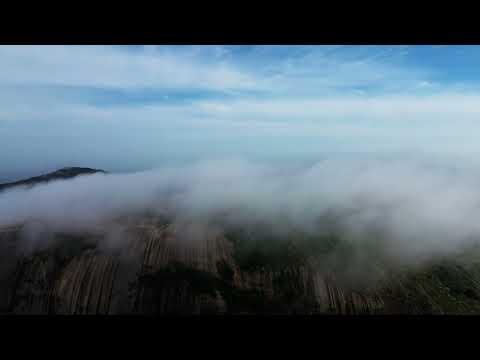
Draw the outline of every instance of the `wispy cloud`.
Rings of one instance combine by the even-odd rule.
[[[171,88],[182,88],[187,87],[203,89],[224,89],[249,88],[255,85],[253,78],[229,65],[221,62],[211,63],[189,56],[179,56],[170,52],[156,51],[145,49],[138,51],[130,50],[120,47],[78,46],[1,46],[0,50],[1,66],[9,71],[2,71],[0,75],[0,81],[3,85],[14,84],[29,84],[96,87],[105,88],[150,88],[154,87]]]
[[[406,47],[290,46],[172,46],[122,47],[79,46],[0,46],[0,120],[1,160],[4,172],[10,168],[79,163],[112,169],[123,168],[120,163],[139,169],[156,165],[155,159],[181,154],[188,156],[210,156],[224,152],[240,155],[256,153],[317,155],[323,151],[410,151],[422,149],[431,152],[459,152],[472,157],[479,149],[475,136],[480,114],[478,81],[464,82],[465,76],[447,79],[441,76],[444,68],[426,65],[436,63],[439,51],[443,51],[448,63],[465,61],[469,58],[448,57],[452,49],[433,49],[434,58],[424,57],[429,48]]]
[[[0,72],[0,82],[2,86],[15,84],[53,86],[84,86],[92,88],[129,89],[200,89],[222,91],[260,91],[266,93],[290,92],[303,93],[329,91],[336,89],[375,87],[384,88],[405,86],[410,87],[415,83],[426,81],[425,74],[413,69],[403,69],[392,61],[401,54],[401,49],[377,48],[367,51],[363,48],[323,47],[272,47],[234,48],[213,46],[195,47],[141,47],[137,48],[88,46],[0,46],[0,66],[8,71]]]

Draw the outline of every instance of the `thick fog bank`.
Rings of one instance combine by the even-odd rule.
[[[313,234],[327,230],[337,232],[352,242],[374,241],[399,258],[415,258],[458,251],[480,239],[480,170],[473,167],[463,167],[456,164],[439,164],[411,160],[393,161],[357,160],[353,161],[333,159],[300,168],[238,160],[209,161],[181,167],[173,167],[128,174],[97,174],[79,177],[65,181],[56,181],[27,188],[19,187],[0,193],[0,228],[16,224],[30,224],[24,240],[30,247],[41,246],[42,237],[39,230],[76,232],[95,231],[107,227],[120,217],[146,214],[165,215],[174,221],[187,221],[243,226],[258,224],[269,227],[274,235],[293,230]],[[109,236],[109,246],[115,246],[115,237]]]

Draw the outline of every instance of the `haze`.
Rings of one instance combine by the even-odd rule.
[[[480,202],[478,141],[480,106],[479,74],[480,46],[161,46],[111,47],[91,46],[0,46],[0,182],[5,182],[49,172],[65,166],[86,166],[111,172],[37,186],[30,190],[17,188],[0,194],[0,227],[39,219],[55,229],[84,230],[124,215],[146,212],[166,213],[177,218],[211,219],[225,215],[228,221],[244,224],[262,221],[280,229],[285,223],[307,231],[317,231],[319,218],[330,212],[340,219],[341,229],[354,239],[363,239],[380,230],[390,251],[410,257],[455,251],[477,240],[480,234],[477,218]]]
[[[10,181],[51,171],[66,166],[86,166],[116,172],[141,171],[160,167],[228,157],[283,163],[311,164],[323,158],[352,157],[424,156],[459,159],[476,163],[478,151],[479,81],[477,65],[480,59],[480,47],[474,46],[125,46],[0,46],[0,165],[0,181]]]

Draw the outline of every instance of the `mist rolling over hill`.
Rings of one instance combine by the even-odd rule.
[[[453,172],[416,163],[354,162],[325,161],[289,172],[277,167],[243,161],[207,161],[186,167],[168,168],[129,174],[108,174],[102,171],[66,179],[12,187],[0,193],[0,209],[3,267],[2,275],[3,311],[34,313],[362,313],[469,313],[478,309],[480,299],[477,276],[480,252],[477,248],[480,233],[475,214],[480,202],[474,174],[470,171]]]
[[[0,185],[0,313],[5,314],[468,314],[480,314],[480,149],[478,140],[480,107],[479,46],[286,46],[0,46],[0,106],[0,179],[9,179]]]

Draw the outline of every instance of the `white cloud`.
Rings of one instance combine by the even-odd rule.
[[[31,189],[16,188],[0,193],[0,227],[27,222],[38,222],[50,230],[95,231],[99,225],[105,231],[119,216],[140,214],[145,211],[168,214],[174,219],[224,219],[226,223],[249,225],[260,222],[273,225],[273,229],[283,231],[293,224],[298,229],[322,231],[322,216],[330,214],[337,215],[337,230],[356,245],[382,234],[377,245],[386,248],[391,255],[400,260],[412,260],[420,256],[429,259],[433,255],[453,253],[471,244],[471,239],[478,239],[480,232],[477,214],[480,197],[477,184],[478,172],[467,168],[453,173],[446,167],[435,169],[431,165],[415,161],[406,161],[393,163],[374,161],[323,161],[311,166],[294,169],[279,168],[252,162],[226,161],[200,162],[192,166],[167,168],[161,170],[127,174],[94,175],[37,185]],[[38,236],[33,239],[22,239],[36,242],[36,247],[49,238]]]
[[[0,46],[0,67],[5,70],[0,73],[0,84],[83,86],[116,89],[167,89],[231,91],[257,90],[267,94],[284,93],[295,94],[340,91],[354,91],[358,87],[377,87],[386,90],[415,88],[412,84],[428,81],[426,72],[410,68],[404,69],[391,60],[399,56],[401,49],[383,48],[354,48],[311,46],[307,47],[254,47],[252,51],[241,51],[241,47],[234,48],[218,46],[198,46],[178,47],[150,46],[131,49],[120,46],[115,47],[93,46]]]
[[[97,106],[74,102],[57,102],[45,95],[39,100],[34,96],[31,100],[18,94],[16,101],[11,93],[8,100],[0,101],[0,133],[18,134],[20,129],[27,133],[36,133],[38,137],[56,133],[59,137],[68,128],[84,134],[102,129],[113,134],[131,132],[132,136],[151,136],[155,133],[164,138],[182,136],[186,133],[195,134],[206,139],[217,137],[239,138],[248,136],[271,141],[290,138],[311,140],[317,137],[323,141],[328,137],[330,145],[341,144],[350,148],[384,146],[411,150],[416,147],[435,152],[456,151],[471,154],[473,150],[478,150],[476,135],[480,118],[480,94],[445,94],[425,96],[378,96],[372,97],[350,96],[334,96],[327,98],[294,98],[284,97],[273,99],[199,100],[178,104],[173,103],[131,106],[125,105],[107,106]],[[191,151],[195,154],[195,143],[191,143]]]
[[[357,48],[345,52],[343,47],[255,47],[251,50],[227,47],[152,47],[128,49],[122,47],[0,46],[0,67],[9,71],[0,71],[0,136],[4,146],[0,161],[12,163],[7,157],[18,156],[19,143],[26,158],[38,150],[31,138],[42,143],[42,150],[53,158],[61,155],[57,148],[69,138],[71,148],[77,146],[80,159],[93,136],[98,137],[90,152],[108,152],[103,147],[120,147],[121,141],[130,141],[131,162],[142,153],[152,153],[152,146],[157,146],[159,153],[178,151],[172,146],[178,138],[184,138],[181,151],[198,154],[210,143],[218,151],[225,150],[227,141],[240,153],[255,151],[285,152],[318,153],[318,148],[383,151],[389,150],[421,150],[432,152],[457,152],[472,156],[479,151],[476,137],[480,112],[480,94],[459,89],[441,88],[439,83],[431,82],[425,72],[399,66],[397,61],[404,49],[381,48],[374,51]],[[87,101],[99,94],[89,89],[88,100],[84,93],[69,91],[76,86],[83,86],[135,91],[150,87],[155,90],[165,90],[159,96],[159,102],[133,104],[119,100],[109,104]],[[180,90],[214,90],[236,96],[204,98],[192,96],[176,103],[170,95],[169,88]],[[378,86],[382,91],[372,93],[361,87]],[[248,90],[262,90],[254,95]]]
[[[219,89],[247,89],[255,86],[255,81],[250,75],[235,68],[228,63],[203,61],[194,57],[178,56],[171,52],[145,51],[128,51],[121,47],[81,46],[0,46],[0,65],[4,71],[0,72],[0,83],[4,85],[9,84],[81,86],[108,88],[151,88],[155,87],[168,88]]]

